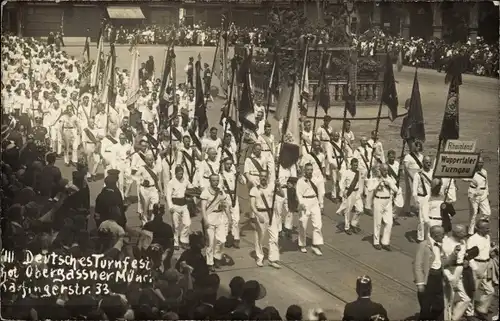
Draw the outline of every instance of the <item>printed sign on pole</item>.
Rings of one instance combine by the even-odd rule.
[[[444,151],[446,152],[455,153],[474,153],[475,151],[476,145],[476,141],[470,141],[452,140],[448,140],[446,143]]]
[[[478,162],[480,155],[479,153],[456,153],[442,152],[437,155],[437,160],[434,169],[434,173],[433,177],[438,178],[471,178],[474,176],[476,165]]]

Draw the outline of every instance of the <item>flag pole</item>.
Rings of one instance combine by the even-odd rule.
[[[314,115],[313,124],[313,135],[315,135],[316,131],[315,132],[316,127],[317,117],[320,98],[320,96],[323,84],[323,80],[324,76],[326,63],[323,61],[324,59],[326,48],[322,51],[320,59],[320,73],[318,83],[318,89],[316,90],[319,90],[318,94],[316,95],[316,99]]]
[[[273,65],[269,82],[268,91],[267,103],[266,108],[266,115],[265,113],[266,121],[269,115],[270,106],[272,98],[272,92],[273,80],[275,76],[276,68],[277,53],[275,52],[274,54]],[[275,50],[277,50],[276,47]]]
[[[220,49],[221,51],[220,45],[221,41],[221,37],[225,31],[224,28],[224,16],[222,16],[221,19],[221,31],[218,33],[216,46],[213,59],[212,66],[210,71],[210,75],[208,85],[208,89],[210,93],[211,82],[212,84],[212,79],[217,58],[217,54]],[[206,105],[208,101],[208,97],[211,97],[208,95],[207,97],[207,93],[203,93],[205,94],[204,100]],[[221,66],[222,72],[224,72],[224,66]],[[225,48],[222,49],[225,50]],[[227,40],[226,43],[227,45]]]
[[[287,115],[283,124],[281,136],[281,141],[280,148],[278,156],[278,162],[276,171],[275,176],[275,189],[273,192],[273,196],[271,208],[271,212],[269,215],[269,224],[272,224],[273,215],[274,211],[274,207],[276,202],[276,184],[279,184],[280,161],[282,154],[284,143],[284,138],[285,138],[289,123],[289,117],[290,117],[293,100],[295,93],[296,76],[294,73],[292,80],[292,88],[290,94],[289,102],[287,111]],[[304,62],[304,66],[307,59],[307,55],[309,48],[309,37],[306,36],[305,39]],[[300,147],[300,142],[298,142],[298,143]],[[278,187],[281,188],[281,186]]]
[[[235,65],[237,64],[235,58],[233,58],[231,62],[231,70],[232,68],[231,81],[229,91],[227,110],[226,111],[224,128],[223,135],[225,136],[226,133],[228,128],[229,123],[228,119],[230,115],[230,112],[232,103],[231,103],[233,95],[233,90],[235,78],[236,70],[237,66]],[[221,171],[223,162],[222,153],[222,149],[221,151],[221,157],[219,167],[219,172]]]
[[[382,93],[378,110],[376,122],[375,131],[375,136],[377,139],[380,124],[381,114],[382,110],[384,93],[383,92],[384,89],[382,89]],[[371,173],[373,165],[375,146],[376,141],[374,139],[374,146],[373,146],[370,158],[369,168],[368,169],[367,178],[371,178]],[[388,54],[387,51],[387,46],[386,49],[386,54]],[[388,63],[388,59],[386,59],[386,63]],[[385,78],[385,73],[384,76]]]

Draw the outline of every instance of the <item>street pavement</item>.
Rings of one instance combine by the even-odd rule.
[[[323,220],[323,232],[325,240],[322,258],[310,253],[300,253],[296,244],[297,234],[293,235],[292,241],[286,240],[281,242],[281,260],[284,266],[279,271],[269,267],[258,268],[253,257],[253,246],[254,234],[245,214],[249,211],[247,187],[238,186],[242,215],[242,249],[227,249],[226,253],[234,259],[235,266],[220,268],[221,294],[228,290],[227,286],[231,278],[238,275],[248,280],[255,279],[262,283],[267,291],[267,296],[257,303],[262,307],[273,304],[283,315],[290,304],[299,304],[305,309],[320,307],[325,310],[329,319],[340,319],[345,303],[356,299],[355,287],[356,277],[366,274],[373,280],[373,300],[382,303],[388,311],[390,319],[402,320],[412,316],[419,310],[412,272],[412,263],[417,246],[415,242],[417,221],[416,217],[399,217],[400,226],[393,226],[391,245],[393,252],[377,251],[371,245],[373,224],[370,215],[362,215],[360,225],[362,233],[350,236],[342,233],[343,217],[334,214],[338,206],[326,199]],[[490,202],[492,209],[492,239],[498,240],[498,168],[497,164],[498,128],[498,80],[466,75],[460,93],[460,138],[464,140],[477,140],[477,151],[481,152],[485,160],[485,167],[489,173]],[[424,154],[434,157],[448,89],[444,82],[444,74],[431,70],[418,70],[427,139],[424,145]],[[401,121],[400,117],[393,122],[384,119],[380,123],[380,135],[385,151],[393,149],[400,153],[402,144],[399,136]],[[196,57],[201,52],[203,62],[212,63],[214,48],[178,47],[176,51],[177,57],[177,82],[185,80],[183,69],[190,56]],[[400,106],[410,97],[415,69],[405,66],[402,72],[395,72]],[[453,219],[454,223],[468,224],[467,184],[459,180],[456,205],[457,214]],[[141,60],[146,60],[149,55],[153,55],[159,71],[165,48],[157,46],[140,46]],[[357,138],[370,133],[375,128],[375,120],[354,120],[351,125]],[[127,47],[117,47],[117,67],[130,68],[130,55]],[[218,124],[222,102],[217,100],[208,106],[208,117],[211,125]],[[135,203],[126,211],[130,227],[135,228],[140,227]],[[376,117],[377,106],[358,107],[358,118]],[[103,186],[103,180],[91,183],[91,197],[93,202]],[[81,47],[66,47],[68,53],[77,57],[81,54]],[[72,169],[66,167],[60,162],[64,177],[70,178]],[[194,218],[192,230],[200,230],[199,218]],[[328,114],[334,115],[343,109],[335,106]],[[334,121],[332,125],[335,129],[341,130],[341,121]],[[270,115],[270,121],[275,129],[277,124]],[[95,56],[95,45],[90,53]],[[384,106],[383,115],[388,112]],[[214,77],[213,86],[218,82]],[[310,109],[309,116],[315,112]]]

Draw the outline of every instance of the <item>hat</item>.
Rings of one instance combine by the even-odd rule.
[[[371,292],[372,286],[372,282],[370,277],[366,275],[364,275],[359,277],[358,276],[356,283],[356,291],[358,294],[362,293]]]
[[[111,169],[107,171],[107,175],[112,176],[118,176],[120,172],[119,170],[115,169]]]
[[[243,291],[242,298],[246,298],[252,300],[259,300],[265,297],[267,293],[267,292],[264,286],[257,281],[255,280],[251,280],[246,282],[243,288]]]
[[[325,115],[324,117],[324,121],[331,121],[332,119],[332,117],[328,115]]]

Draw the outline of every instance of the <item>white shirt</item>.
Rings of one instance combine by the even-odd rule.
[[[470,265],[472,269],[476,271],[479,276],[486,276],[487,270],[487,264],[483,264],[490,259],[491,243],[490,235],[482,236],[476,233],[467,239],[467,249],[471,249],[475,246],[477,246],[479,250],[479,254],[475,259],[470,261]]]
[[[432,263],[431,264],[431,269],[433,269],[437,270],[441,269],[442,265],[441,257],[442,253],[442,243],[437,246],[435,245],[436,241],[430,237],[429,238],[429,239],[432,245],[432,250],[434,255],[434,259]]]
[[[313,176],[312,179],[306,179],[305,177],[301,177],[297,182],[296,189],[296,193],[299,204],[303,204],[305,206],[309,205],[310,207],[312,201],[317,201],[322,209],[323,207],[322,201],[323,199],[322,195],[318,195],[314,189],[312,184],[314,184],[319,194],[319,184],[322,182]]]
[[[429,197],[431,193],[431,185],[433,172],[431,168],[428,172],[427,170],[427,172],[422,169],[422,170],[416,173],[413,178],[413,184],[412,189],[413,193],[413,197],[416,198],[419,196],[424,197]],[[423,181],[423,186],[422,184]]]
[[[175,177],[168,182],[166,189],[166,200],[169,208],[172,208],[173,205],[172,198],[180,198],[184,199],[186,190],[191,184],[190,183],[186,178],[183,178],[181,182]]]
[[[364,146],[366,147],[358,147],[354,152],[354,153],[353,157],[357,159],[358,159],[358,165],[359,169],[366,171],[369,169],[372,155],[372,149],[368,147],[368,145]],[[373,161],[372,166],[376,163]]]
[[[325,162],[326,158],[324,154],[320,152],[319,154],[315,154],[315,155],[319,162],[319,165],[318,163],[312,154],[308,153],[304,155],[303,156],[301,160],[301,166],[304,167],[307,163],[311,163],[313,167],[313,177],[323,177],[323,170],[325,167]]]
[[[356,173],[351,170],[348,170],[343,173],[339,182],[339,187],[342,194],[349,188],[356,174]],[[362,191],[362,187],[364,187],[360,184],[361,178],[361,174],[359,174],[359,176],[358,181],[351,195],[349,196],[355,195],[360,196]]]

